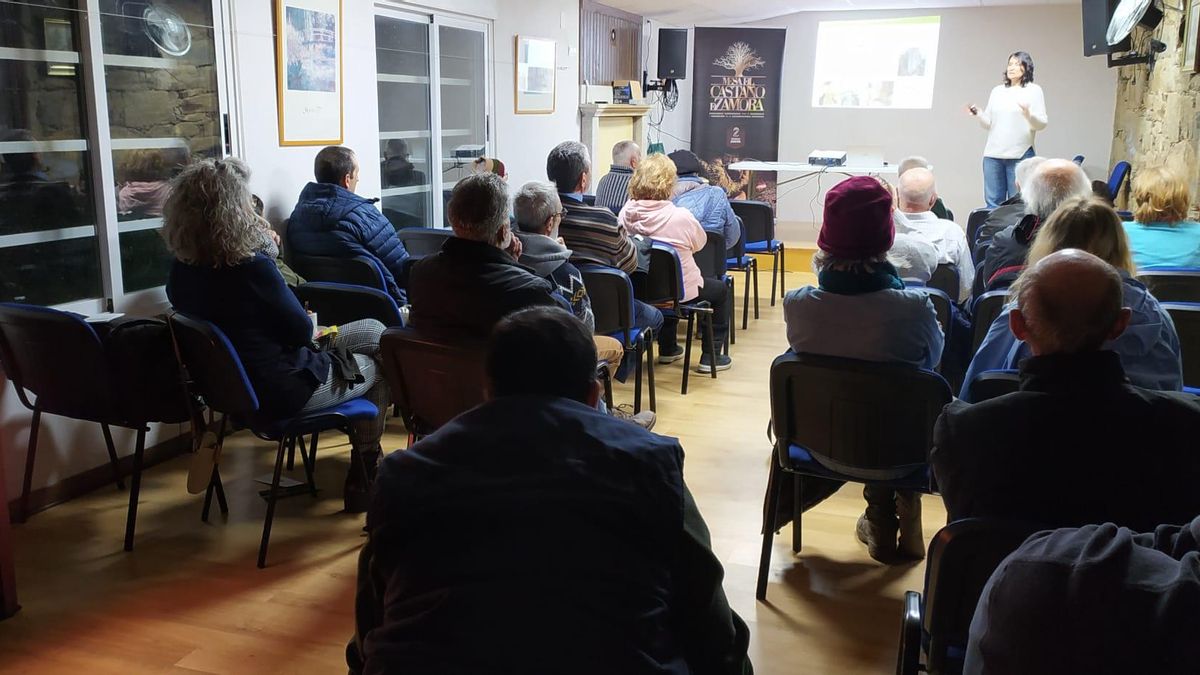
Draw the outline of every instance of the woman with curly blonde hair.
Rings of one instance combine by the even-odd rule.
[[[672,203],[676,176],[676,166],[667,156],[656,154],[644,158],[635,170],[629,184],[630,199],[622,209],[618,217],[619,221],[629,232],[651,238],[670,245],[678,251],[683,274],[684,298],[686,302],[707,301],[713,309],[713,334],[717,359],[716,365],[711,362],[709,340],[704,336],[704,349],[697,370],[702,373],[728,369],[732,359],[721,353],[728,328],[729,317],[727,288],[722,280],[703,277],[693,255],[707,244],[707,235],[693,213]],[[677,318],[665,318],[658,340],[660,352],[659,363],[667,363],[678,360],[684,353],[677,340]]]
[[[350,399],[364,396],[377,405],[380,414],[374,419],[354,422],[351,431],[351,465],[344,496],[347,512],[365,511],[370,482],[381,453],[380,442],[390,395],[378,361],[378,343],[385,326],[374,320],[360,320],[341,326],[335,338],[322,350],[313,341],[313,323],[283,280],[272,259],[261,252],[265,237],[261,219],[255,212],[247,181],[250,171],[237,159],[207,159],[190,164],[172,181],[170,194],[164,204],[163,237],[175,258],[165,290],[175,310],[213,323],[225,333],[241,360],[264,414],[279,418],[332,407]]]
[[[1153,166],[1138,170],[1133,182],[1132,196],[1136,206],[1134,210],[1135,222],[1125,223],[1125,230],[1133,250],[1134,261],[1140,269],[1175,266],[1188,267],[1200,267],[1200,223],[1187,219],[1191,203],[1190,189],[1183,175],[1175,170]]]

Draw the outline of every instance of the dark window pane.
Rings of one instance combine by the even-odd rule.
[[[123,274],[123,281],[126,292],[151,288],[164,285],[169,271],[170,263],[173,258],[166,248],[158,229],[148,229],[137,231],[119,233],[120,255]]]
[[[93,235],[81,238],[22,246],[0,248],[0,301],[12,301],[43,305],[54,305],[84,298],[100,297],[102,293],[96,240]]]

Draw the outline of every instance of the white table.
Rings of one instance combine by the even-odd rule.
[[[839,174],[847,176],[860,175],[898,175],[898,169],[896,165],[885,164],[877,165],[851,165],[835,166],[815,165],[804,162],[739,161],[728,165],[729,169],[741,171],[765,171],[783,173],[798,173],[802,175],[777,182],[780,186],[818,174],[824,173],[831,174]]]

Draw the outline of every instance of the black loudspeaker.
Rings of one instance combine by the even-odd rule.
[[[1117,4],[1119,0],[1082,0],[1083,48],[1084,56],[1090,56],[1129,51],[1132,47],[1130,38],[1127,38],[1117,45],[1109,47],[1107,43],[1106,33]]]
[[[688,29],[677,29],[659,28],[658,67],[657,75],[659,80],[675,80],[686,79],[687,73],[687,51]]]

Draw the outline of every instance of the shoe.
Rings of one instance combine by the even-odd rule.
[[[716,370],[721,371],[730,369],[732,364],[732,360],[729,356],[722,354],[717,354]],[[696,369],[697,372],[707,374],[713,370],[708,353],[701,356],[700,362]]]
[[[919,493],[898,490],[896,498],[897,512],[899,520],[899,542],[898,551],[900,555],[913,560],[922,560],[926,557],[921,518],[921,505]]]
[[[673,351],[668,351],[664,350],[660,352],[657,358],[657,362],[660,364],[668,364],[673,363],[683,358],[684,350],[681,346],[676,345]]]
[[[895,529],[873,523],[867,519],[865,512],[858,520],[856,526],[856,535],[859,540],[866,545],[871,558],[881,563],[890,565],[897,562],[896,535]]]
[[[626,409],[629,404],[624,404],[611,410],[612,417],[628,421],[649,431],[652,430],[656,423],[656,414],[651,411],[643,411],[635,414]]]

